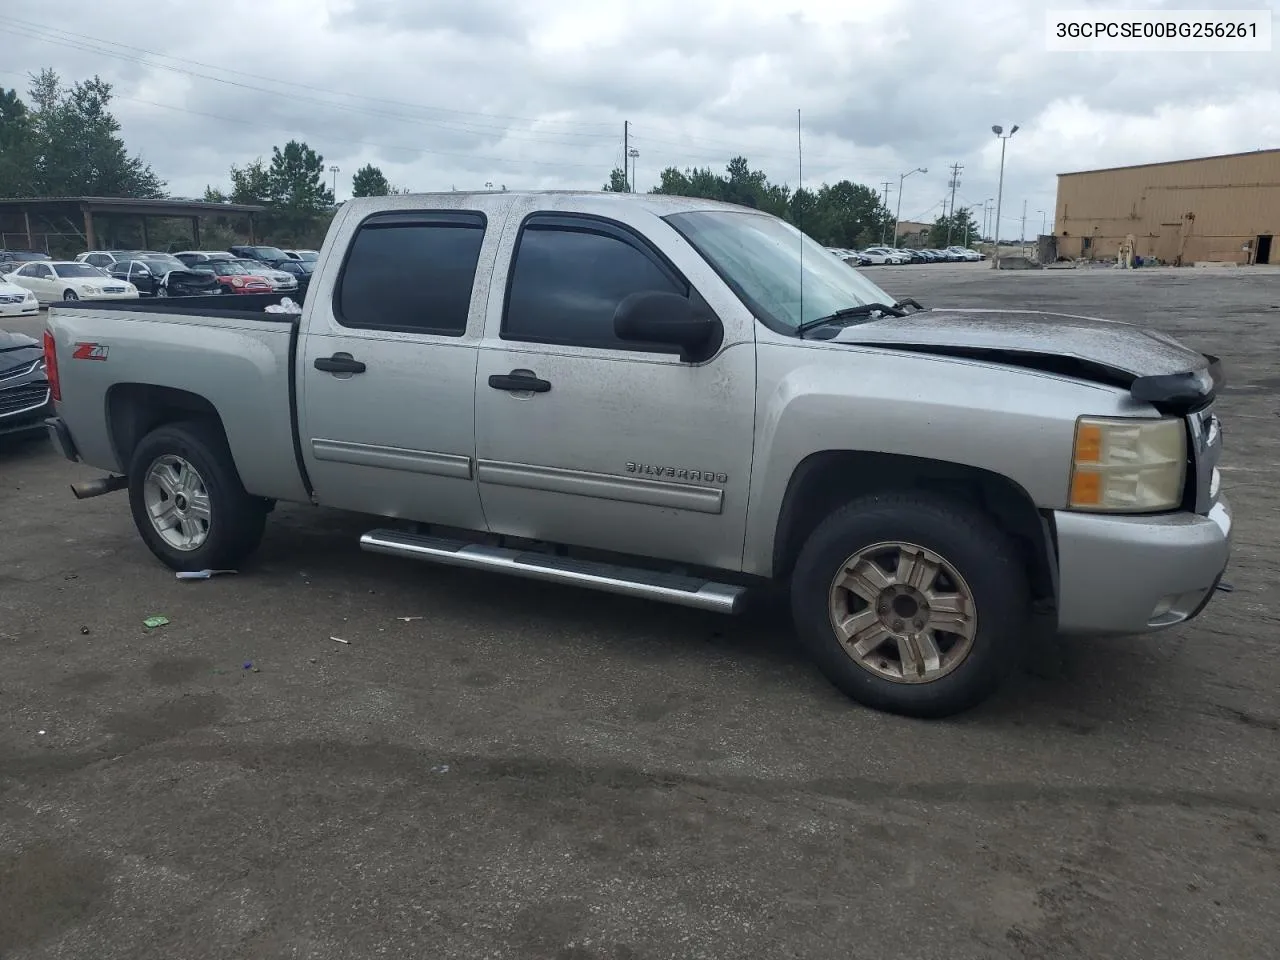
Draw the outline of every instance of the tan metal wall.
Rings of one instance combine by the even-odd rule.
[[[1273,236],[1270,263],[1280,263],[1280,149],[1188,161],[1059,175],[1055,223],[1060,255],[1114,259],[1126,234],[1135,235],[1137,255],[1173,262],[1216,261],[1251,262],[1252,252],[1241,249],[1260,235]],[[1092,238],[1091,249],[1084,248],[1084,238]]]

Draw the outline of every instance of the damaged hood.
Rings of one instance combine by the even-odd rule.
[[[901,318],[890,317],[842,328],[830,340],[835,343],[869,346],[986,361],[1074,377],[1131,390],[1135,398],[1173,409],[1204,406],[1225,382],[1218,359],[1195,351],[1166,334],[1127,323],[1072,315],[1033,311],[971,310],[925,310]]]

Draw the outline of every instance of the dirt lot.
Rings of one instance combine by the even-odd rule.
[[[401,957],[462,958],[872,958],[1273,957],[1280,937],[1280,710],[1276,579],[1280,273],[1242,270],[996,273],[976,264],[871,270],[890,291],[936,305],[1034,306],[1144,321],[1225,357],[1233,383],[1219,407],[1227,428],[1226,485],[1239,521],[1231,584],[1197,623],[1162,635],[1050,645],[988,706],[954,721],[930,724],[877,715],[844,701],[795,651],[779,616],[739,620],[360,554],[361,520],[294,506],[277,510],[258,561],[235,577],[179,584],[140,545],[121,495],[76,503],[66,484],[96,471],[59,460],[43,442],[0,454],[0,950],[5,958]],[[141,620],[159,613],[171,623],[148,632]]]

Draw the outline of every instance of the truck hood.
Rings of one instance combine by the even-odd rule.
[[[1134,397],[1174,413],[1205,407],[1226,382],[1218,358],[1200,353],[1164,333],[1127,323],[1073,315],[1033,311],[949,309],[921,311],[904,317],[889,317],[840,329],[831,342],[972,359],[1042,371],[1128,389]]]

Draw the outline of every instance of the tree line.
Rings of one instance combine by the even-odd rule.
[[[98,196],[103,197],[164,198],[167,185],[140,156],[130,154],[119,134],[120,125],[109,110],[113,87],[98,77],[66,86],[52,69],[32,75],[26,102],[13,90],[0,89],[0,197]],[[813,189],[772,182],[763,170],[752,169],[746,157],[736,156],[718,174],[709,167],[665,168],[651,193],[719,200],[759,209],[784,218],[829,247],[855,248],[882,243],[901,245],[904,239],[893,237],[894,215],[874,188],[845,179]],[[231,165],[225,185],[206,185],[204,200],[260,205],[268,209],[256,222],[257,232],[283,245],[318,245],[331,218],[336,198],[326,178],[325,158],[303,141],[291,140],[282,147],[273,145],[269,160],[259,157],[243,165]],[[962,242],[966,234],[976,239],[980,232],[968,206],[936,218],[927,241],[934,246]],[[367,163],[351,177],[353,197],[376,196],[410,192],[392,185],[379,167]],[[248,231],[247,219],[230,214],[215,218],[206,240],[228,243]],[[603,190],[630,192],[624,168],[615,168]]]
[[[788,185],[771,182],[765,172],[752,169],[746,157],[738,156],[729,161],[722,175],[709,168],[665,168],[650,193],[723,201],[762,210],[787,220],[827,247],[860,248],[884,243],[895,247],[910,241],[903,235],[894,238],[895,216],[874,188],[845,179],[813,189],[803,187],[793,190]],[[941,213],[930,227],[927,240],[932,247],[962,243],[967,235],[972,242],[980,239],[980,230],[969,207],[958,207],[953,214]],[[628,193],[632,187],[623,168],[614,168],[602,190]]]

